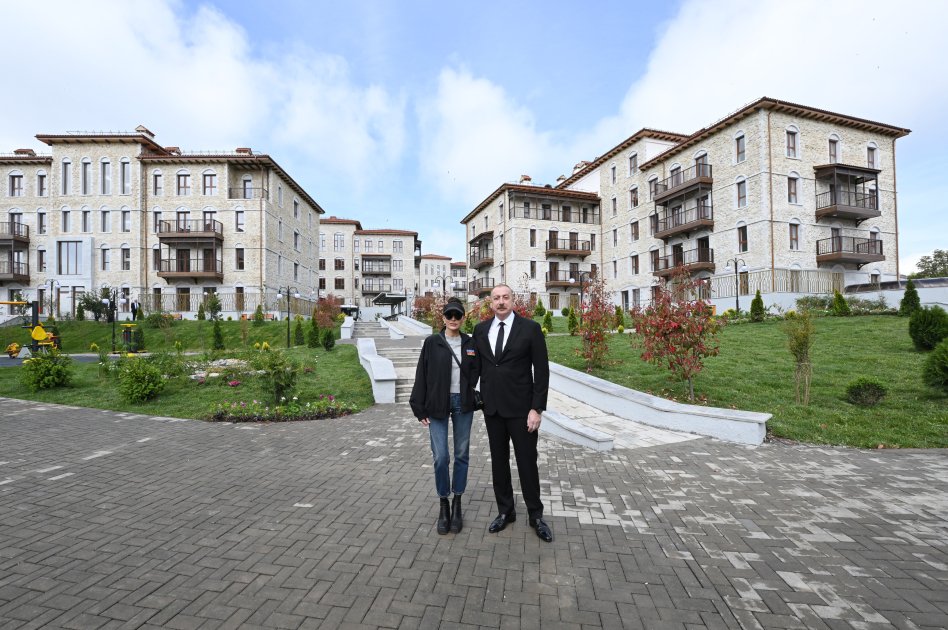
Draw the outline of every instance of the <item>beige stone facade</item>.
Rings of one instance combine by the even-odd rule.
[[[450,293],[452,284],[451,269],[451,257],[435,254],[423,254],[420,258],[418,291],[419,295],[430,295],[441,294],[446,288]]]
[[[417,294],[417,277],[421,256],[421,242],[418,238],[418,233],[413,231],[392,229],[359,229],[353,233],[353,256],[358,266],[356,270],[361,276],[361,280],[357,279],[361,296],[361,305],[367,307],[378,305],[377,298],[382,294],[405,295],[406,301],[396,306],[401,310],[411,296]]]
[[[466,263],[462,261],[451,262],[451,283],[450,288],[453,296],[463,300],[467,300],[468,290],[468,268]]]
[[[227,315],[250,314],[259,304],[276,313],[287,308],[275,298],[281,289],[302,296],[292,302],[293,312],[309,312],[304,303],[316,297],[318,248],[316,238],[322,209],[303,188],[270,157],[245,148],[226,154],[183,153],[175,147],[161,147],[150,130],[140,127],[129,133],[76,133],[36,136],[50,147],[51,154],[39,156],[26,149],[0,156],[0,168],[6,185],[0,198],[0,216],[7,218],[5,234],[0,231],[0,280],[7,294],[16,292],[27,300],[37,299],[61,316],[73,315],[80,295],[106,287],[117,290],[122,312],[136,301],[147,310],[193,313],[208,293],[217,292]]]
[[[592,161],[580,163],[569,178],[560,178],[556,191],[595,194],[601,205],[601,220],[596,226],[597,245],[582,262],[569,258],[571,279],[597,265],[617,303],[628,307],[647,302],[658,282],[682,267],[705,282],[706,295],[726,307],[737,293],[748,296],[758,289],[773,303],[781,303],[781,296],[828,292],[835,287],[894,279],[898,276],[897,201],[895,178],[895,140],[910,130],[804,106],[764,98],[689,136],[644,129]],[[516,279],[530,273],[533,261],[506,254],[498,261],[479,265],[482,276],[499,275],[516,287]],[[503,186],[463,220],[470,239],[486,229],[481,222],[499,219],[495,210],[507,201]],[[515,215],[490,236],[495,247],[504,239],[521,248],[523,231],[533,229],[535,222]],[[530,285],[553,309],[564,298],[556,292],[579,293],[571,287],[539,287],[533,281]],[[538,251],[537,267],[562,259]]]

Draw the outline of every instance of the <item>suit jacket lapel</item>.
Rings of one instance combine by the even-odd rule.
[[[507,352],[516,336],[520,331],[522,327],[518,321],[520,316],[511,317],[510,328],[506,337],[503,350],[502,350],[500,358],[495,358],[498,363]]]

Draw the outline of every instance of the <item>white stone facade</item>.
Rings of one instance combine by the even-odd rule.
[[[27,300],[38,299],[60,316],[72,315],[81,294],[107,287],[117,290],[121,311],[128,311],[135,300],[146,309],[192,314],[210,291],[219,294],[226,315],[251,314],[258,303],[276,314],[287,307],[275,299],[278,292],[289,288],[303,299],[292,301],[293,312],[310,312],[303,302],[316,297],[318,244],[314,239],[323,210],[271,157],[240,148],[229,154],[183,153],[173,147],[161,147],[149,130],[141,127],[131,133],[38,135],[38,139],[50,146],[51,155],[37,156],[26,150],[0,156],[0,169],[6,184],[0,200],[0,214],[13,231],[26,232],[28,239],[0,236],[0,280],[8,294],[16,292]]]
[[[896,279],[898,275],[897,202],[895,179],[895,140],[910,132],[906,129],[765,98],[690,136],[644,129],[591,162],[579,164],[570,178],[561,178],[557,190],[597,194],[602,208],[596,248],[575,270],[601,269],[616,302],[627,307],[646,303],[658,281],[681,266],[706,282],[706,295],[726,309],[738,294],[823,293],[848,285]],[[502,221],[495,212],[507,194],[503,186],[463,220],[469,239],[484,230],[483,221]],[[517,279],[530,272],[530,260],[504,253],[496,263],[478,270],[483,276],[498,275],[517,288]],[[538,226],[525,218],[511,218],[492,236],[495,248],[505,239],[519,249],[524,241],[522,234]],[[531,279],[530,287],[549,303],[563,300]],[[546,266],[552,258],[537,250],[536,266]],[[747,309],[750,299],[745,298],[740,308]]]
[[[420,257],[418,295],[430,295],[441,294],[445,284],[449,292],[452,290],[451,263],[451,257],[434,254],[424,254]]]

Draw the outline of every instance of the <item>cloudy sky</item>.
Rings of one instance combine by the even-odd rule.
[[[552,183],[581,159],[592,159],[645,125],[688,134],[764,95],[910,128],[914,133],[897,143],[901,257],[904,274],[921,255],[948,246],[948,196],[940,189],[948,171],[948,74],[941,65],[948,56],[948,3],[925,0],[830,0],[785,2],[748,0],[494,2],[269,0],[124,0],[45,1],[0,0],[0,36],[6,55],[0,114],[0,152],[28,146],[43,151],[33,135],[76,130],[131,130],[141,123],[155,132],[160,143],[188,150],[232,149],[243,145],[274,156],[330,214],[360,219],[365,227],[411,228],[420,232],[425,252],[464,257],[462,217],[498,185],[529,173],[536,183]]]

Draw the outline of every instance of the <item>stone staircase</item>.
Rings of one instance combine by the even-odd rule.
[[[358,321],[354,323],[353,334],[353,338],[362,338],[389,339],[390,335],[388,329],[382,327],[380,323],[376,322],[360,322]]]
[[[415,338],[414,339],[379,341],[375,341],[379,355],[391,360],[394,366],[397,377],[396,382],[396,396],[395,400],[397,403],[408,402],[414,382],[415,373],[423,339]]]

